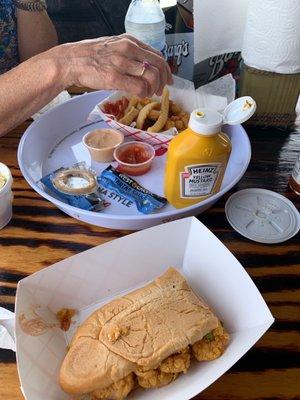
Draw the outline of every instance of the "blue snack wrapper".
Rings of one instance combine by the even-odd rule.
[[[56,194],[59,199],[65,202],[70,205],[84,210],[93,211],[100,211],[105,208],[104,201],[101,197],[98,185],[91,193],[83,194],[66,193],[60,190],[58,190],[53,181],[58,173],[60,173],[64,171],[68,172],[68,170],[89,171],[85,164],[86,163],[78,163],[70,168],[61,168],[43,177],[40,181],[45,187],[49,189]],[[95,181],[97,182],[96,176]]]
[[[136,205],[138,211],[144,214],[148,214],[153,213],[156,209],[160,209],[167,204],[167,200],[162,197],[152,193],[148,190],[141,186],[140,184],[130,177],[124,174],[120,173],[114,168],[111,165],[103,171],[98,179],[99,184],[103,187],[107,189],[112,190],[120,196],[124,197],[129,200],[133,201]]]

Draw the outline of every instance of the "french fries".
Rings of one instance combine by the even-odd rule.
[[[165,86],[163,91],[162,98],[161,107],[161,111],[158,120],[152,126],[147,129],[148,132],[155,133],[161,132],[163,128],[167,121],[169,112],[169,91],[167,87]]]
[[[133,108],[131,107],[136,107],[139,102],[139,98],[137,96],[133,96],[129,102],[129,103],[125,111],[125,115],[129,113],[129,111]]]
[[[122,98],[122,104],[119,100],[118,107],[109,102],[104,105],[104,111],[115,115],[115,117],[122,125],[133,126],[138,129],[147,131],[150,133],[159,133],[175,127],[179,133],[188,127],[189,115],[179,104],[169,99],[169,90],[165,86],[161,101],[148,98],[141,99],[135,96],[130,99]]]
[[[138,129],[142,129],[146,119],[147,118],[150,111],[159,106],[159,103],[157,102],[151,102],[143,107],[140,111],[137,118],[136,127]]]
[[[139,110],[133,106],[132,106],[130,110],[125,114],[123,118],[122,118],[118,121],[123,124],[128,126],[137,118],[139,114]]]
[[[153,110],[149,113],[148,118],[152,121],[157,121],[158,117],[159,119],[160,111],[158,110]]]

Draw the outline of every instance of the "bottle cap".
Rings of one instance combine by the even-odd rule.
[[[267,244],[280,243],[285,241],[297,234],[300,228],[300,219],[299,212],[290,200],[275,192],[263,189],[252,188],[239,191],[233,194],[226,203],[225,207],[225,211],[228,221],[233,228],[243,236],[254,241]]]
[[[222,114],[216,111],[209,109],[205,108],[201,108],[194,110],[191,114],[189,122],[189,127],[195,132],[204,135],[212,135],[220,132],[221,128],[223,124],[227,124],[234,125],[242,123],[249,119],[254,113],[256,110],[256,104],[254,100],[249,96],[245,96],[237,99],[230,103],[224,110]]]
[[[226,124],[233,125],[240,124],[244,122],[250,118],[255,113],[256,109],[256,103],[253,98],[249,96],[245,96],[236,99],[232,102],[224,109],[223,114],[223,123]]]
[[[221,128],[223,124],[223,119],[222,115],[218,112],[207,108],[203,108],[201,109],[197,109],[192,112],[190,117],[189,124],[190,129],[195,132],[200,134],[207,135],[213,135],[220,132]]]

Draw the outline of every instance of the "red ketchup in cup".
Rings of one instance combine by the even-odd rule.
[[[133,176],[143,175],[150,170],[152,162],[155,156],[155,152],[154,148],[150,145],[146,143],[142,142],[128,142],[122,144],[115,149],[114,153],[114,157],[118,164],[117,171]]]

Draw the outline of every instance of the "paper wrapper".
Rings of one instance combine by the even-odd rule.
[[[35,120],[37,119],[44,114],[44,113],[58,105],[63,103],[71,98],[70,94],[66,91],[63,91],[58,95],[50,102],[46,105],[40,110],[31,117]]]
[[[8,310],[1,307],[0,308],[0,348],[6,349],[10,349],[14,351],[16,350],[15,345],[14,332],[15,318],[15,314]]]
[[[235,88],[235,82],[231,74],[229,74],[211,83],[201,87],[195,90],[193,82],[174,76],[173,75],[174,85],[168,86],[170,93],[170,100],[174,101],[181,106],[183,110],[190,114],[194,109],[199,108],[208,107],[221,112],[234,98]],[[155,134],[128,126],[122,124],[117,121],[114,116],[106,114],[102,111],[102,106],[108,101],[113,102],[125,96],[130,99],[132,96],[125,92],[120,91],[116,91],[95,107],[90,114],[88,118],[89,122],[95,122],[102,119],[112,128],[121,131],[125,137],[134,140],[146,142],[154,146],[157,150],[162,147],[166,147],[175,135],[179,132],[174,128],[167,131]],[[154,99],[160,99],[156,96],[153,96]]]

